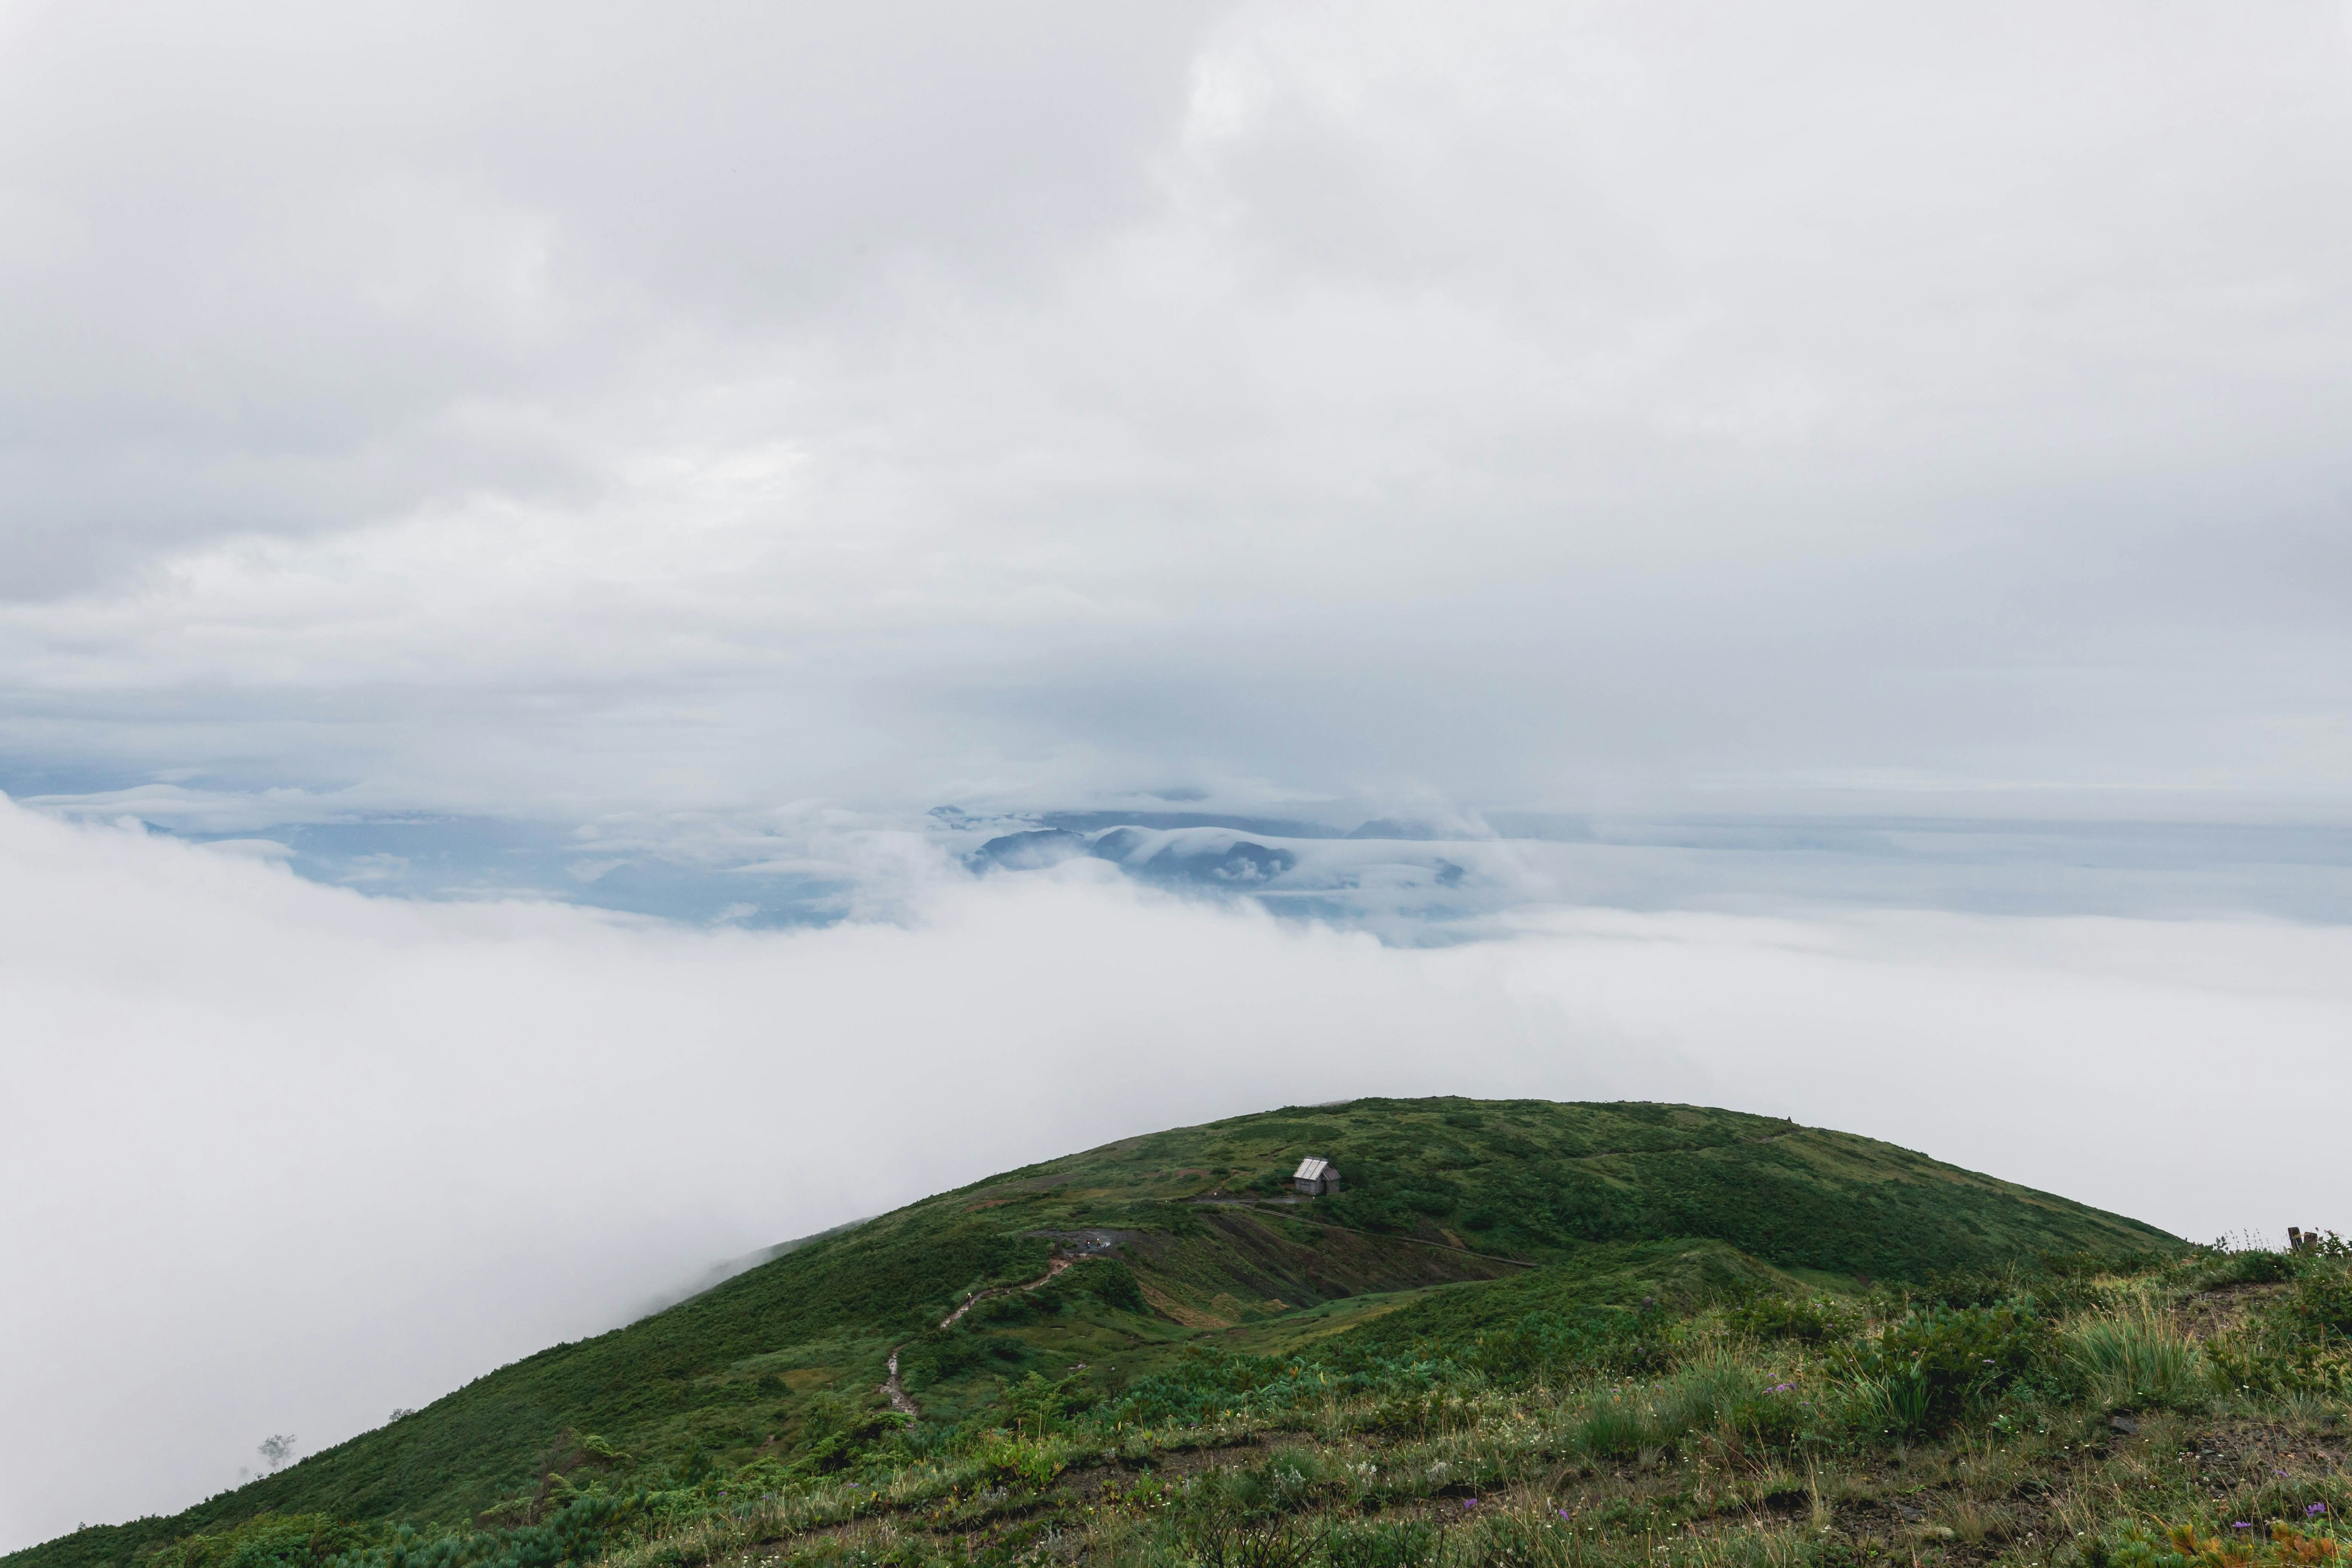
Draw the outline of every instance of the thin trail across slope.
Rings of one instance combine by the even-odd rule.
[[[950,1327],[975,1305],[987,1299],[1016,1292],[1034,1291],[1049,1282],[1062,1271],[1078,1262],[1086,1260],[1084,1257],[1056,1256],[1051,1259],[1047,1272],[1035,1280],[1021,1284],[993,1288],[974,1293],[943,1320],[939,1326],[943,1330]]]
[[[942,1331],[951,1326],[979,1302],[994,1297],[1039,1289],[1069,1267],[1098,1253],[1076,1256],[1056,1256],[1051,1259],[1047,1271],[1036,1279],[1024,1283],[993,1288],[972,1293],[938,1325]],[[900,1385],[898,1364],[900,1347],[893,1346],[887,1360],[887,1379],[877,1390],[885,1394],[893,1409],[912,1418],[919,1418],[919,1409]]]

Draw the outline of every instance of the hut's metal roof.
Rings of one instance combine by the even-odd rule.
[[[1294,1175],[1294,1180],[1307,1181],[1321,1179],[1330,1169],[1330,1163],[1327,1159],[1310,1157],[1303,1159]]]

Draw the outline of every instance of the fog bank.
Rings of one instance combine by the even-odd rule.
[[[1030,1161],[1150,1129],[1285,1104],[1378,1093],[1657,1098],[1733,1105],[1885,1137],[2189,1233],[2336,1221],[2345,1187],[2315,1146],[2236,1135],[2348,1087],[2339,1044],[2352,1017],[2352,934],[2336,927],[1874,914],[1809,921],[1554,910],[1498,942],[1427,952],[1150,892],[1091,861],[1014,879],[934,868],[909,921],[789,932],[693,930],[541,904],[429,904],[319,888],[272,864],[123,828],[69,826],[0,802],[0,1031],[10,1092],[0,1102],[0,1244],[16,1284],[0,1300],[0,1547],[192,1500],[235,1479],[265,1433],[293,1430],[308,1453],[551,1342],[604,1330],[722,1259]],[[2242,1152],[2208,1164],[2195,1153],[2225,1124]]]

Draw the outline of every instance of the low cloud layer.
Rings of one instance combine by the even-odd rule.
[[[0,1248],[13,1260],[0,1367],[0,1546],[193,1500],[233,1480],[264,1434],[292,1430],[312,1450],[549,1342],[608,1328],[720,1261],[1017,1163],[1157,1127],[1272,1106],[1375,1093],[1670,1099],[1735,1106],[1872,1134],[2197,1235],[2332,1220],[2351,1193],[2319,1146],[2269,1140],[2261,1163],[2200,1158],[2216,1128],[2279,1125],[2352,1088],[2339,1045],[2352,1016],[2352,933],[2278,924],[1870,915],[1815,921],[1554,910],[1498,941],[1427,952],[1148,892],[1088,859],[1034,875],[976,879],[935,858],[906,921],[792,932],[696,931],[548,905],[419,903],[316,887],[266,861],[114,827],[72,827],[0,804],[0,994],[11,1091],[0,1104]]]

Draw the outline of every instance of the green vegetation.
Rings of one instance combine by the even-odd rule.
[[[89,1530],[6,1559],[8,1568],[456,1568],[845,1556],[1099,1554],[1216,1564],[1368,1564],[1517,1554],[1630,1559],[1642,1531],[1668,1556],[1752,1527],[1775,1560],[1828,1550],[1767,1528],[1801,1475],[1811,1518],[1823,1479],[1971,1443],[2011,1455],[2061,1439],[2104,1408],[2201,1413],[2318,1398],[2333,1386],[2352,1300],[2334,1262],[2199,1253],[2148,1227],[1870,1141],[1752,1116],[1681,1107],[1442,1100],[1297,1108],[1146,1136],[1007,1173],[817,1239],[652,1319],[518,1362],[392,1424],[174,1517]],[[2194,1342],[2170,1315],[2207,1274],[2273,1272],[2217,1284],[2265,1306]],[[1339,1195],[1298,1201],[1283,1180],[1304,1154],[1332,1157],[1348,1178]],[[892,1413],[880,1390],[892,1351],[919,1420]]]

